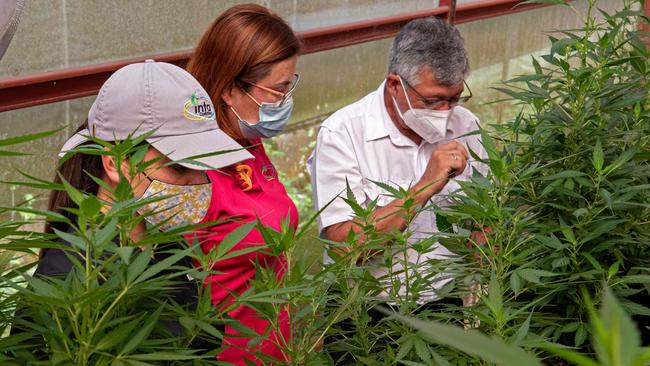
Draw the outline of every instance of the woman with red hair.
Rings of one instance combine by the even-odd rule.
[[[279,230],[283,219],[296,228],[298,220],[297,210],[281,182],[261,143],[261,139],[274,137],[285,127],[293,109],[292,93],[298,81],[298,76],[295,72],[300,43],[293,31],[285,21],[262,6],[247,4],[232,7],[219,16],[205,32],[186,68],[204,87],[214,102],[216,118],[221,129],[247,149],[255,157],[221,170],[208,172],[213,188],[211,204],[206,220],[224,219],[224,223],[210,228],[207,237],[202,243],[204,253],[214,250],[227,235],[244,223],[259,219],[264,226]],[[282,344],[290,337],[287,311],[282,311],[272,327],[250,307],[240,306],[228,313],[234,320],[260,334],[263,340],[252,349],[248,348],[250,338],[243,337],[227,325],[222,350],[217,356],[220,361],[244,365],[249,361],[260,363],[253,353],[258,353],[281,362],[286,359],[281,352]],[[213,263],[212,268],[218,274],[211,274],[206,281],[210,284],[213,305],[224,306],[231,304],[234,299],[232,294],[240,294],[249,289],[257,268],[270,269],[281,279],[287,265],[284,255],[274,256],[268,251],[263,250]],[[253,230],[232,249],[236,250],[264,244],[261,232]]]

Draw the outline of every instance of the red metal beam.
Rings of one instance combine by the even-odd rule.
[[[339,25],[331,26],[297,33],[304,46],[302,53],[306,54],[318,52],[357,44],[387,38],[396,35],[402,27],[410,21],[414,19],[431,16],[438,16],[445,15],[449,8],[445,6],[429,10],[420,11],[399,15]]]
[[[103,83],[114,71],[128,64],[142,61],[149,58],[172,63],[184,67],[193,50],[176,52],[66,69],[26,76],[0,80],[0,112],[72,99],[96,94]],[[297,33],[304,45],[303,53],[307,54],[392,37],[410,20],[428,16],[447,16],[450,0],[440,0],[440,7],[429,10],[321,28]],[[469,22],[518,12],[544,6],[540,4],[520,4],[522,0],[486,0],[459,5],[456,10],[455,24]]]
[[[172,63],[183,67],[193,51],[182,51],[171,53],[163,54],[145,58],[136,58],[105,63],[81,67],[71,68],[37,74],[23,77],[11,78],[0,80],[0,112],[78,98],[96,94],[103,83],[118,69],[129,64],[143,61],[149,58],[154,58],[159,61]]]

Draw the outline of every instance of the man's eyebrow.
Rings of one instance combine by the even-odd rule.
[[[443,99],[451,97],[459,96],[461,95],[463,91],[461,91],[459,92],[449,96],[443,95],[435,95],[429,96],[423,95],[424,99],[428,99],[426,100],[433,99]]]

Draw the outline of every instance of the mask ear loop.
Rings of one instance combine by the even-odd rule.
[[[238,119],[245,122],[232,106],[228,106]]]
[[[150,177],[148,175],[145,171],[142,171],[142,173],[145,177],[148,181],[149,180],[150,183],[154,183],[152,182],[155,180]]]
[[[228,106],[238,119],[240,121],[245,123],[250,126],[254,125],[243,119],[234,108],[233,106]],[[247,92],[242,88],[240,87],[238,88],[245,94],[258,105],[258,108],[261,108],[261,104]]]
[[[151,186],[151,184],[155,181],[144,171],[141,172],[144,176],[149,182],[145,188],[144,192],[146,193],[147,191]]]
[[[265,106],[273,108],[280,108],[280,102],[271,103],[265,102],[259,102],[249,93],[242,89],[241,89],[243,93],[244,93],[253,101],[257,104],[260,109],[264,107]],[[289,98],[290,96],[286,97]]]
[[[391,96],[394,106],[400,118],[404,121],[404,117],[402,112],[401,112],[397,103],[394,97]]]
[[[245,120],[241,118],[241,117],[232,106],[229,106],[231,110],[235,115],[238,119],[239,121],[249,126],[253,126],[252,124]]]
[[[406,89],[403,83],[401,76],[397,75],[405,95],[409,109],[410,110],[414,112],[407,93],[406,94]],[[398,114],[403,121],[404,121],[404,115],[401,111],[398,104],[397,103],[395,98],[391,96],[393,103]]]
[[[244,89],[240,88],[241,91],[245,94],[259,106],[257,107],[261,107],[263,105],[260,103],[246,91]]]
[[[405,98],[409,107],[409,109],[413,111],[413,113],[415,113],[407,93],[406,88],[402,80],[402,76],[398,76],[400,83],[404,92]]]

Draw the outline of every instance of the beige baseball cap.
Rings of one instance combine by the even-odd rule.
[[[151,133],[145,140],[171,160],[192,169],[205,170],[221,168],[253,157],[250,153],[219,128],[215,115],[215,108],[208,95],[199,82],[183,69],[171,64],[149,60],[142,63],[130,64],[116,71],[102,86],[88,114],[88,127],[72,136],[61,149],[60,156],[89,140],[88,135],[107,141],[121,140]],[[203,165],[192,164],[196,161]]]

